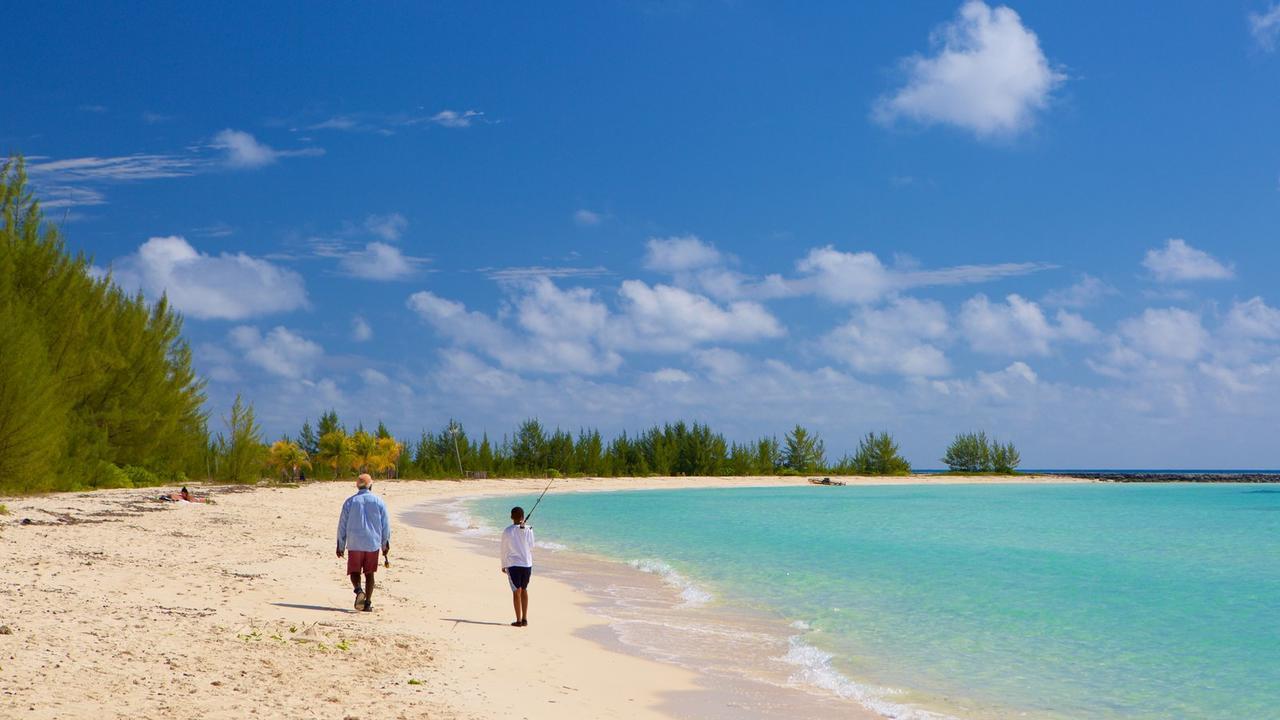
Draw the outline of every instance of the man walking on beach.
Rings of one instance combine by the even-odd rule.
[[[355,591],[355,609],[367,612],[372,611],[371,597],[375,586],[374,575],[378,567],[379,551],[389,553],[390,526],[387,508],[382,499],[372,493],[372,477],[367,474],[361,474],[356,481],[358,492],[344,501],[337,529],[337,555],[340,559],[347,550],[347,571]],[[365,581],[362,589],[361,582],[362,573]]]
[[[520,507],[516,507],[511,510],[512,524],[505,529],[502,536],[500,553],[502,572],[506,574],[513,594],[513,604],[517,620],[510,625],[517,627],[527,626],[528,593],[527,588],[531,578],[532,566],[532,550],[535,542],[533,530],[523,524],[525,511]]]

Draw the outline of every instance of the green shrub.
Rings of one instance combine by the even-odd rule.
[[[1012,442],[1003,444],[993,439],[988,438],[984,431],[958,434],[946,451],[942,460],[953,472],[1014,474],[1021,460],[1020,455]]]
[[[104,461],[100,461],[89,478],[90,486],[96,489],[129,488],[133,487],[130,477],[120,468],[111,463]]]
[[[124,474],[128,477],[133,487],[150,487],[160,485],[165,483],[161,478],[145,468],[138,466],[125,466],[123,469]]]
[[[0,504],[0,516],[6,515],[10,514],[8,508],[4,504]]]
[[[899,446],[888,432],[876,433],[872,432],[860,441],[853,458],[842,461],[839,467],[843,469],[849,469],[858,474],[873,475],[910,475],[910,465],[899,453]]]

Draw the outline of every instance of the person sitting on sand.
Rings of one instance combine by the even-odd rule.
[[[389,554],[390,526],[388,512],[384,501],[372,493],[372,477],[367,474],[361,474],[356,481],[358,492],[343,503],[337,531],[337,555],[340,559],[347,550],[347,571],[355,592],[355,609],[367,612],[372,611],[371,597],[375,586],[374,575],[378,567],[379,551]],[[362,572],[364,577],[364,587],[360,586]]]
[[[183,502],[207,502],[207,498],[200,498],[191,494],[184,485],[179,493],[173,493],[161,496],[160,500],[164,501]]]
[[[513,598],[516,620],[510,624],[516,627],[527,626],[528,594],[527,588],[531,578],[533,560],[532,551],[535,542],[533,530],[523,524],[525,515],[523,509],[517,506],[511,510],[512,524],[503,531],[500,553],[502,572],[507,575]]]

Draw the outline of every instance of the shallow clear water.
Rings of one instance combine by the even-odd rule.
[[[805,627],[790,661],[811,665],[807,678],[836,692],[872,686],[901,689],[891,700],[963,717],[1217,718],[1280,717],[1280,488],[1251,485],[1085,485],[839,487],[650,491],[549,495],[535,517],[540,540],[632,561],[663,562],[693,585],[687,597],[709,592],[712,605],[751,606]],[[516,498],[476,500],[470,512],[497,526]],[[827,662],[843,676],[838,683],[822,672]]]

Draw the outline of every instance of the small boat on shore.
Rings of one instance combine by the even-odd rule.
[[[816,485],[839,486],[843,486],[847,484],[842,481],[834,481],[827,477],[821,478],[809,478],[808,481],[811,484]]]

